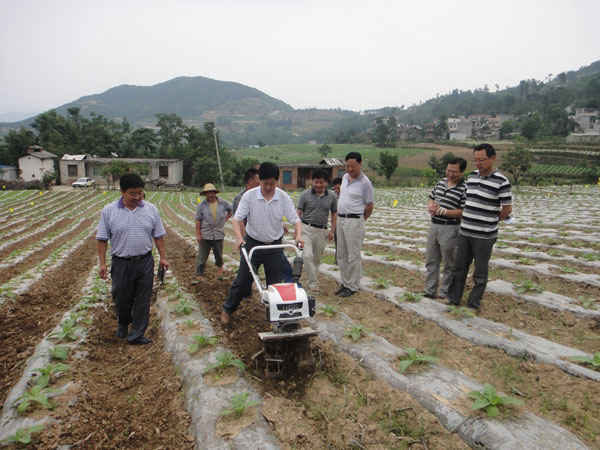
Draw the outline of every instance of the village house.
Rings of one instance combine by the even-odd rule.
[[[304,189],[311,184],[311,176],[313,171],[317,169],[324,169],[329,175],[328,183],[334,178],[343,176],[345,172],[345,162],[338,158],[332,158],[326,157],[317,164],[304,163],[294,164],[279,164],[280,172],[279,185],[282,189],[290,191],[300,189]]]
[[[449,117],[447,121],[449,137],[449,140],[453,140],[464,141],[471,137],[472,133],[472,122],[467,119],[463,116],[456,117]]]
[[[27,147],[26,154],[18,158],[19,172],[19,178],[20,178],[26,181],[32,181],[36,180],[41,181],[45,172],[55,172],[54,159],[58,156],[44,150],[41,146],[37,145]]]
[[[576,108],[575,115],[571,117],[577,124],[577,132],[569,134],[566,139],[566,143],[596,144],[600,144],[600,111],[594,109],[584,108]]]
[[[89,177],[94,179],[97,185],[106,182],[106,177],[102,174],[104,168],[112,163],[117,161],[125,163],[130,166],[133,172],[137,173],[146,181],[160,180],[161,184],[172,185],[177,185],[183,183],[183,161],[175,159],[120,158],[99,158],[88,155],[72,155],[66,154],[61,158],[60,165],[61,184],[69,185],[81,177]]]
[[[0,166],[0,180],[8,181],[12,181],[17,180],[18,176],[17,175],[17,169],[15,166],[1,165]]]

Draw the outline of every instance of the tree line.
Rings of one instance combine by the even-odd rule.
[[[184,124],[182,118],[173,113],[165,114],[156,114],[157,121],[155,129],[145,128],[132,129],[126,117],[118,121],[110,120],[103,116],[92,114],[89,119],[81,115],[81,107],[72,107],[67,110],[67,116],[62,116],[54,110],[50,110],[36,117],[30,128],[22,127],[18,130],[10,130],[4,137],[0,146],[0,164],[17,166],[19,157],[23,155],[30,145],[39,145],[49,152],[61,157],[65,154],[89,154],[96,157],[143,158],[165,158],[180,159],[184,161],[184,170],[188,175],[187,182],[200,187],[207,182],[215,182],[218,169],[216,154],[216,144],[219,148],[224,180],[227,185],[240,186],[243,182],[243,175],[246,169],[256,164],[257,160],[236,157],[234,153],[223,145],[215,128],[214,122],[205,122],[202,129]]]

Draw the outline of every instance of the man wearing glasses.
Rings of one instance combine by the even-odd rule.
[[[481,300],[486,288],[488,277],[488,265],[494,244],[497,238],[499,221],[507,218],[512,213],[512,203],[511,186],[509,180],[494,167],[496,152],[492,145],[484,143],[474,147],[473,161],[477,170],[470,174],[467,180],[466,201],[462,217],[455,264],[451,277],[451,281],[448,291],[448,299],[450,303],[459,306],[461,302],[467,276],[471,262],[474,261],[475,266],[473,275],[474,285],[467,302],[467,307],[478,311],[481,305]]]
[[[431,222],[428,235],[426,250],[426,268],[427,272],[425,284],[425,296],[434,299],[448,298],[448,290],[451,280],[450,276],[454,266],[461,219],[466,198],[466,186],[463,176],[468,162],[462,158],[453,158],[448,162],[446,170],[446,177],[439,181],[429,195],[428,211],[431,216]],[[438,291],[440,267],[443,261],[443,275],[439,295],[437,295]]]

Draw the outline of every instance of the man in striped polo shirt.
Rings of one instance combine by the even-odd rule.
[[[466,197],[466,186],[463,177],[468,162],[462,158],[454,158],[448,162],[446,170],[446,178],[441,179],[430,193],[428,204],[428,211],[431,216],[431,223],[427,240],[426,255],[426,268],[427,272],[425,286],[425,296],[429,298],[447,298],[451,272],[454,266],[459,233],[460,224]],[[444,264],[440,295],[437,295],[439,280],[440,264],[443,260]]]
[[[473,161],[477,170],[469,175],[467,182],[466,201],[462,217],[456,260],[448,293],[449,302],[457,306],[460,305],[470,264],[474,260],[475,265],[473,277],[474,286],[468,298],[467,307],[478,311],[481,305],[481,300],[486,288],[488,276],[488,266],[494,244],[497,237],[499,221],[507,218],[512,213],[512,205],[511,186],[509,180],[494,167],[496,152],[492,145],[483,143],[474,148]]]

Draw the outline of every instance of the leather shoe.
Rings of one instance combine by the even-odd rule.
[[[346,288],[343,284],[334,292],[334,295],[340,295]]]
[[[230,320],[230,314],[224,311],[222,311],[220,318],[222,324],[225,325],[229,324]]]
[[[124,338],[127,336],[128,332],[127,327],[120,325],[119,324],[116,334],[117,338]]]
[[[127,342],[129,343],[127,344],[136,345],[144,345],[152,343],[154,341],[150,338],[142,337],[132,341]]]
[[[349,297],[353,295],[357,291],[354,291],[348,288],[345,288],[343,292],[340,295],[340,297]]]

